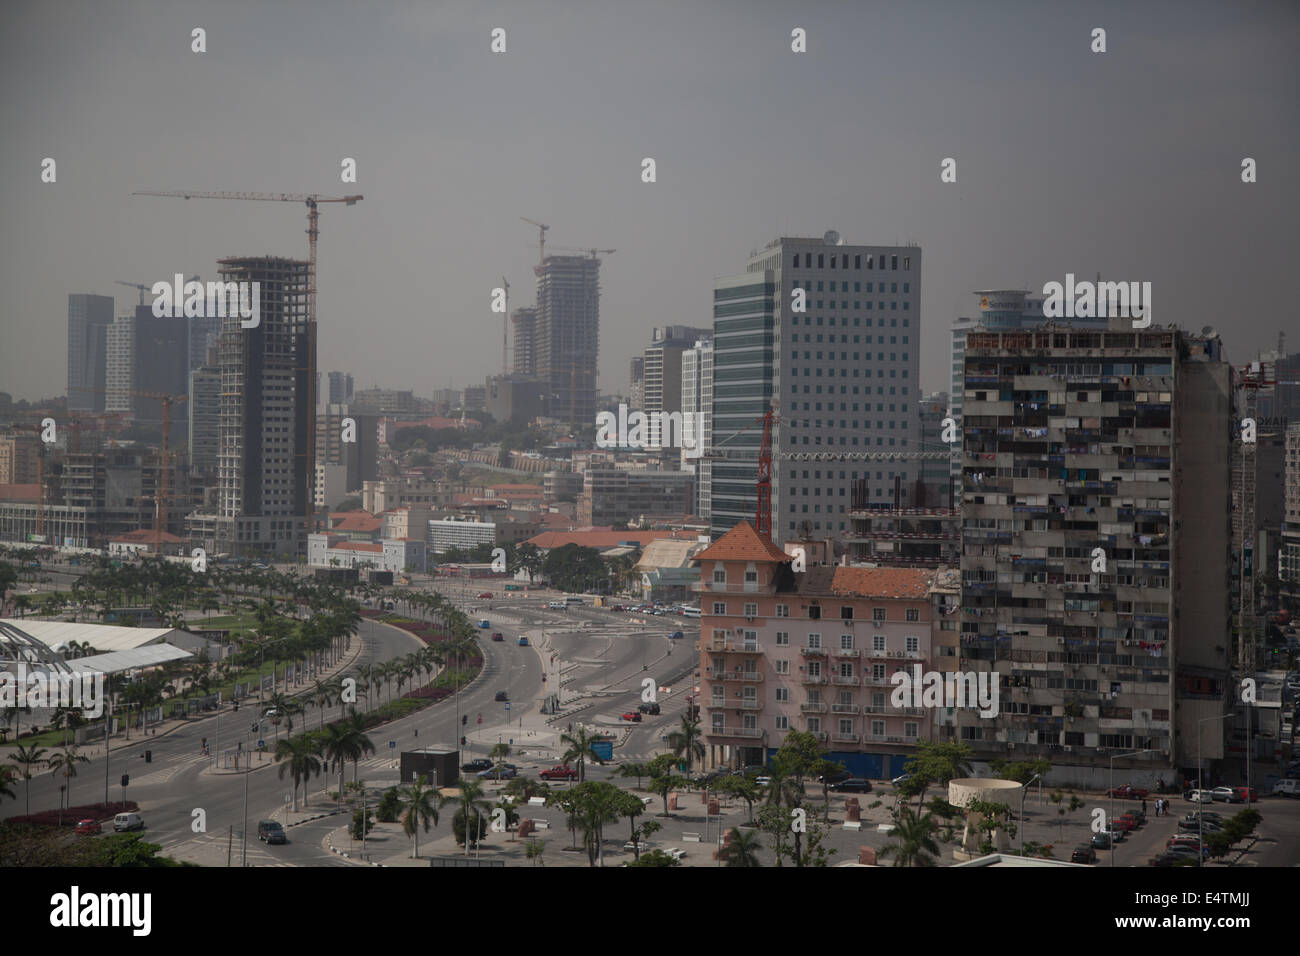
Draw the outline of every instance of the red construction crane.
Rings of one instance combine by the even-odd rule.
[[[316,314],[316,273],[319,205],[323,203],[342,203],[350,207],[363,199],[362,195],[331,197],[315,194],[241,192],[150,191],[136,191],[133,195],[157,196],[188,199],[197,198],[305,203],[308,209],[309,266],[308,289],[307,394],[306,398],[307,422],[305,449],[302,454],[305,458],[307,487],[304,496],[306,533],[313,531],[315,497],[312,491],[315,469],[316,420],[315,416],[316,396],[316,341],[317,337]]]

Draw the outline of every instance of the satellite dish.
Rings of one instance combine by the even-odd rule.
[[[1201,334],[1209,338],[1214,338],[1218,337],[1218,333],[1213,326],[1207,325],[1201,329]]]
[[[823,239],[825,245],[837,245],[840,241],[840,234],[834,230],[828,230],[824,235]]]

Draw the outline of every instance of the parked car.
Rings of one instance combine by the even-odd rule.
[[[896,777],[891,780],[891,785],[896,788],[898,787],[910,779],[912,775],[911,773],[905,773]]]
[[[1296,779],[1284,779],[1275,784],[1272,792],[1274,796],[1300,797],[1300,780]]]
[[[82,819],[76,824],[75,833],[81,835],[92,835],[102,833],[102,826],[100,822],[94,819]]]
[[[461,765],[462,772],[469,774],[476,774],[484,770],[491,769],[494,765],[491,760],[484,758],[476,758]]]
[[[1241,797],[1238,797],[1233,787],[1222,786],[1217,787],[1210,791],[1213,800],[1216,801],[1232,803],[1241,801]]]
[[[1213,799],[1212,791],[1208,790],[1204,790],[1190,789],[1184,793],[1184,799],[1190,802],[1199,803],[1211,803]]]
[[[1135,788],[1129,785],[1110,789],[1107,792],[1107,796],[1119,799],[1144,799],[1149,796],[1149,791],[1145,789]]]
[[[530,644],[528,637],[523,635],[520,635],[517,640],[517,645],[526,647],[531,645]]]
[[[1117,829],[1102,831],[1093,835],[1091,842],[1094,849],[1111,849],[1115,843],[1123,842],[1126,835],[1125,831]]]
[[[638,706],[638,710],[643,714],[652,715],[659,715],[661,711],[660,703],[652,702],[643,703]]]
[[[1210,855],[1209,847],[1200,847],[1198,851],[1197,845],[1175,844],[1166,849],[1165,853],[1188,858],[1195,860],[1199,856],[1204,859],[1208,859]]]
[[[1169,838],[1166,844],[1167,849],[1176,846],[1190,846],[1194,848],[1200,846],[1201,842],[1200,838],[1196,834],[1191,833],[1177,834]]]
[[[1255,788],[1241,786],[1232,788],[1237,798],[1237,802],[1258,802],[1259,798],[1258,793]]]
[[[504,642],[504,636],[502,632],[494,632],[491,637],[492,642]]]
[[[669,634],[669,639],[677,640],[678,639],[683,639],[685,635],[683,631],[678,630]]]
[[[1145,815],[1128,812],[1121,815],[1120,819],[1128,821],[1131,824],[1129,830],[1136,829],[1143,825],[1146,821]]]
[[[872,792],[872,784],[864,778],[850,777],[846,779],[830,785],[829,790],[835,792],[868,793]]]
[[[486,591],[487,592],[482,592],[477,595],[477,599],[492,599],[494,596],[492,592]]]
[[[1221,832],[1222,828],[1222,824],[1216,820],[1208,819],[1198,822],[1195,818],[1179,820],[1178,829],[1190,832],[1197,832],[1212,833]]]
[[[126,832],[144,829],[145,825],[142,817],[139,813],[131,812],[123,812],[115,815],[113,823],[115,832]]]
[[[643,721],[642,715],[638,710],[633,712],[626,712],[621,715],[620,719],[624,721],[639,722]]]
[[[1089,864],[1095,864],[1098,858],[1096,853],[1092,846],[1085,844],[1077,847],[1072,851],[1070,862],[1074,863]]]
[[[539,778],[545,780],[576,780],[579,776],[578,771],[566,765],[558,765],[538,774]]]
[[[259,841],[263,841],[270,845],[284,844],[288,842],[283,826],[279,822],[270,820],[263,820],[258,823],[257,833]]]
[[[511,765],[506,765],[499,768],[494,767],[476,774],[479,779],[492,780],[501,780],[512,779],[517,776],[517,768]]]
[[[1117,817],[1112,820],[1112,825],[1114,829],[1126,832],[1136,829],[1136,821],[1131,817]]]
[[[506,691],[498,691],[495,695],[495,702],[509,702],[509,696]]]
[[[1191,864],[1195,862],[1195,858],[1184,854],[1178,854],[1165,851],[1152,858],[1148,861],[1148,865],[1154,867],[1164,867],[1183,866]]]
[[[847,770],[839,770],[819,777],[819,782],[834,784],[842,782],[851,778],[852,774]]]

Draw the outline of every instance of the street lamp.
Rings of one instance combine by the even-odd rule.
[[[1109,812],[1107,817],[1108,825],[1108,838],[1110,853],[1110,865],[1113,869],[1116,853],[1116,847],[1114,821],[1114,799],[1113,762],[1116,757],[1127,757],[1156,752],[1154,749],[1145,749],[1116,755],[1111,755],[1110,760],[1109,783],[1110,793],[1109,799],[1110,803]]]
[[[1020,811],[1020,844],[1021,856],[1023,856],[1025,823],[1024,814],[1024,806],[1029,786],[1037,781],[1041,781],[1041,773],[1034,773],[1032,777],[1022,785],[1022,793]]]
[[[1203,826],[1203,796],[1201,730],[1200,725],[1207,722],[1220,721],[1229,718],[1233,714],[1226,714],[1215,717],[1209,717],[1198,720],[1198,730],[1197,751],[1198,755],[1197,772],[1197,804],[1198,840],[1199,844],[1197,857],[1198,867],[1203,866],[1204,849]]]

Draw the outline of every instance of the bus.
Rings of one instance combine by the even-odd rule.
[[[701,611],[699,607],[686,606],[682,608],[682,616],[689,618],[695,618],[697,619],[701,617]]]

